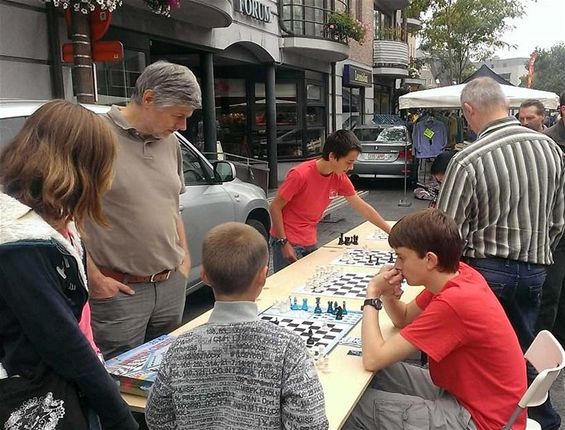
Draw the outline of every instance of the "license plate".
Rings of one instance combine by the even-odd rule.
[[[391,154],[377,153],[367,153],[365,154],[368,160],[379,161],[387,161],[392,159],[393,155]]]

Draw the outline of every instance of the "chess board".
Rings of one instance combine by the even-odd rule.
[[[370,240],[388,241],[388,234],[383,231],[379,229],[377,230],[375,230],[368,235],[367,239]]]
[[[322,354],[326,355],[337,345],[342,338],[348,334],[351,330],[362,318],[362,313],[357,311],[350,311],[344,316],[342,320],[336,320],[335,315],[326,313],[322,300],[321,306],[322,308],[322,314],[313,314],[313,306],[311,311],[288,311],[282,312],[274,307],[268,309],[259,315],[262,320],[272,322],[277,321],[279,326],[291,331],[299,335],[304,340],[305,344],[309,336],[309,330],[312,330],[312,337],[315,342],[311,345],[306,345],[309,350],[320,352],[321,346],[323,349]]]
[[[380,268],[383,264],[394,263],[395,257],[392,251],[369,250],[365,250],[358,248],[353,248],[346,251],[340,256],[333,260],[330,264],[339,265],[344,265],[354,267],[371,267]]]
[[[320,285],[313,288],[314,289],[309,289],[304,285],[295,290],[295,293],[306,294],[312,294],[326,296],[332,296],[339,302],[339,298],[347,298],[364,299],[366,296],[366,289],[369,281],[374,276],[373,274],[357,273],[340,273]]]

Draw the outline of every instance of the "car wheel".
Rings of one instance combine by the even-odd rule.
[[[264,225],[259,221],[255,219],[247,219],[246,224],[256,229],[265,239],[268,243],[269,237],[269,235]]]

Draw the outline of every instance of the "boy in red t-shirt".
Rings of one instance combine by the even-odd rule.
[[[270,210],[273,224],[271,230],[273,253],[273,266],[275,272],[315,250],[317,246],[317,226],[331,200],[339,195],[344,196],[351,206],[363,217],[388,233],[391,228],[375,209],[358,196],[347,174],[352,168],[361,150],[360,142],[351,131],[339,130],[329,135],[325,143],[321,158],[304,162],[291,169],[270,206]]]
[[[370,281],[363,310],[362,333],[362,356],[365,369],[378,372],[346,423],[343,429],[372,428],[387,429],[412,427],[422,429],[500,429],[510,417],[527,386],[525,361],[516,335],[502,307],[485,280],[477,271],[460,261],[463,243],[455,222],[438,209],[427,209],[412,214],[400,220],[391,230],[388,242],[398,255],[394,267],[386,267]],[[383,305],[389,317],[400,332],[384,341],[379,324],[379,311]],[[400,302],[400,284],[403,278],[411,285],[422,285],[426,288],[410,303]],[[418,351],[424,351],[429,357],[429,369],[400,362]],[[525,411],[513,425],[514,430],[524,429],[526,417]]]

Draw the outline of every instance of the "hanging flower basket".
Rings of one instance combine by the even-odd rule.
[[[369,29],[368,25],[354,18],[347,12],[334,12],[329,15],[326,23],[324,26],[325,35],[335,40],[346,42],[350,39],[354,40],[360,44],[364,43],[366,35]]]
[[[98,7],[103,10],[107,10],[111,12],[122,5],[122,0],[43,0],[46,2],[52,2],[55,7],[60,7],[64,9],[68,9],[85,14],[92,12]],[[170,13],[171,9],[180,7],[180,0],[143,0],[154,13],[170,17]]]

